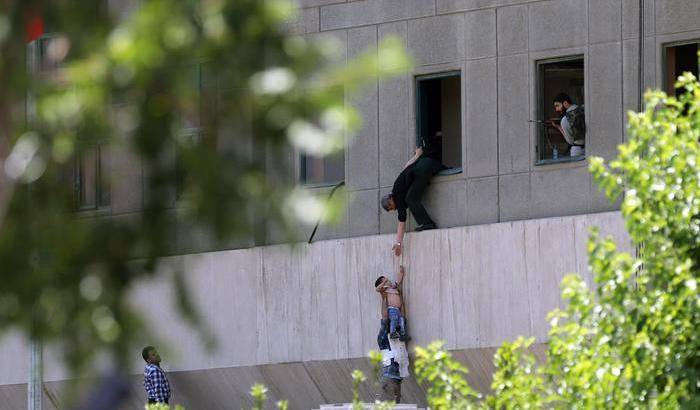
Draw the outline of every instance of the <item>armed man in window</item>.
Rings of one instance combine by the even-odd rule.
[[[432,177],[444,167],[441,162],[442,148],[442,133],[439,131],[427,138],[422,138],[420,146],[416,148],[413,157],[408,161],[395,181],[392,191],[381,198],[381,206],[387,211],[397,210],[398,216],[398,223],[396,239],[392,248],[396,256],[401,255],[405,224],[407,217],[407,208],[410,210],[418,225],[415,230],[420,231],[432,229],[436,229],[436,225],[422,205],[422,197]]]
[[[559,93],[554,97],[553,102],[556,113],[562,115],[560,123],[551,122],[550,125],[558,130],[570,146],[570,156],[572,157],[585,155],[585,137],[586,131],[584,106],[575,104],[567,93]]]

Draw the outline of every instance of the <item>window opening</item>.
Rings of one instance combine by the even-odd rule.
[[[584,59],[580,57],[542,61],[537,63],[538,77],[538,118],[535,122],[537,126],[537,156],[538,164],[579,160],[585,159],[586,129],[584,99]]]
[[[187,177],[187,164],[186,152],[194,148],[202,142],[202,136],[206,128],[214,122],[217,108],[216,103],[217,78],[215,73],[207,63],[201,62],[188,65],[187,82],[185,91],[189,97],[181,99],[183,105],[180,107],[179,120],[179,129],[177,145],[175,151],[175,192],[176,200],[181,200],[184,193]]]
[[[76,205],[79,210],[88,210],[106,207],[110,205],[110,195],[108,173],[109,168],[108,163],[108,155],[104,144],[99,143],[94,146],[82,149],[76,156],[74,184]]]
[[[299,180],[301,184],[312,186],[330,186],[335,185],[345,179],[345,153],[343,148],[324,156],[320,156],[303,153],[299,154]],[[339,101],[343,101],[345,96],[343,87],[336,87],[332,91],[334,97]]]
[[[310,155],[302,154],[300,160],[300,179],[303,184],[316,185],[331,185],[339,182],[343,180],[345,175],[344,168],[344,153],[342,151],[328,155],[324,157],[318,157]]]
[[[675,88],[675,84],[679,76],[686,72],[692,72],[697,78],[699,73],[698,66],[698,42],[667,46],[665,49],[665,89],[668,94],[678,96],[684,91]]]
[[[439,154],[440,160],[445,168],[440,174],[458,173],[462,171],[461,104],[461,75],[458,70],[449,72],[416,77],[416,145],[420,146],[425,142],[428,146],[432,144]]]

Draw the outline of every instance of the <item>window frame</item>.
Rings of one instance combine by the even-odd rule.
[[[584,101],[586,96],[586,61],[585,54],[581,53],[570,55],[560,56],[535,60],[535,81],[536,87],[535,91],[536,117],[536,121],[542,121],[546,111],[544,93],[544,70],[541,68],[546,65],[572,61],[581,61],[583,74],[583,85]],[[564,163],[572,163],[586,160],[588,154],[587,150],[583,155],[573,157],[569,156],[549,159],[542,159],[541,154],[542,152],[540,147],[544,145],[544,136],[542,130],[543,124],[534,121],[535,127],[535,166],[540,166]],[[588,142],[588,128],[587,128],[585,141]],[[585,106],[585,101],[579,102]]]
[[[309,157],[313,158],[314,156],[298,152],[298,160],[297,162],[298,166],[297,179],[302,187],[307,188],[321,188],[332,187],[345,180],[346,172],[346,158],[345,154],[346,150],[343,146],[342,152],[327,155],[319,158],[324,161],[334,155],[342,155],[343,173],[343,179],[331,180],[320,182],[308,182],[305,170],[306,170],[306,162]]]
[[[681,46],[696,44],[700,51],[700,36],[695,38],[683,40],[666,42],[661,44],[661,81],[663,85],[662,90],[667,93],[675,92],[675,89],[669,90],[667,88],[668,74],[668,49]],[[675,85],[677,79],[673,81]],[[700,65],[699,67],[699,75],[700,73]]]
[[[94,146],[87,147],[96,151],[93,166],[95,170],[94,191],[94,204],[83,205],[82,200],[82,195],[84,187],[83,180],[83,156],[84,152],[76,152],[73,169],[73,178],[74,200],[76,211],[89,211],[110,209],[112,201],[111,194],[108,183],[104,184],[105,178],[102,165],[103,161],[103,151],[106,147],[105,142],[97,141]],[[110,194],[108,201],[102,202],[105,185],[109,188],[105,190]],[[107,176],[110,174],[107,171]]]
[[[437,175],[451,175],[464,173],[464,165],[463,144],[464,142],[463,137],[464,131],[463,127],[464,115],[464,97],[462,88],[463,74],[462,69],[449,69],[444,71],[422,74],[418,74],[414,75],[414,108],[415,126],[414,147],[420,143],[422,123],[421,106],[422,93],[420,85],[421,82],[452,77],[457,77],[460,84],[460,108],[459,113],[460,119],[459,123],[460,129],[459,144],[460,142],[460,166],[456,167],[448,167],[439,171]]]

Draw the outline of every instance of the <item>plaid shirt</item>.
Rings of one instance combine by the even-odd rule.
[[[145,366],[144,373],[144,387],[147,393],[148,398],[156,401],[157,402],[166,402],[170,397],[171,392],[167,377],[164,371],[157,365],[150,363]]]

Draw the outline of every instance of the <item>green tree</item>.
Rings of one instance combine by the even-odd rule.
[[[700,404],[700,297],[697,291],[700,256],[700,85],[691,73],[685,73],[676,84],[685,91],[677,98],[656,91],[645,94],[645,110],[640,113],[629,112],[629,140],[619,148],[619,156],[607,165],[601,158],[591,158],[590,169],[596,180],[612,201],[622,198],[621,212],[632,242],[641,252],[636,256],[617,251],[611,238],[601,239],[594,230],[588,244],[590,266],[594,274],[595,289],[591,291],[579,276],[569,274],[562,283],[562,297],[568,302],[565,308],[552,312],[546,359],[538,365],[528,348],[532,340],[519,339],[500,348],[495,357],[496,371],[492,384],[492,394],[481,400],[468,394],[461,368],[449,360],[439,344],[417,352],[416,368],[419,378],[428,382],[428,404],[435,409],[482,407],[487,408],[679,408],[698,409]]]
[[[397,41],[389,40],[349,63],[333,64],[334,43],[285,34],[284,23],[293,17],[295,7],[285,0],[146,0],[126,19],[109,10],[106,1],[89,2],[24,0],[0,1],[0,156],[3,165],[0,180],[0,328],[18,327],[33,339],[60,343],[68,361],[76,369],[90,361],[96,351],[111,352],[116,360],[123,360],[130,351],[134,335],[144,330],[137,314],[128,304],[127,293],[137,280],[154,274],[159,257],[175,252],[173,241],[177,224],[196,225],[223,242],[242,236],[252,236],[263,220],[284,226],[289,202],[300,199],[287,175],[287,154],[296,150],[323,155],[342,147],[343,136],[360,123],[355,112],[344,104],[346,94],[355,92],[366,79],[403,72],[409,63]],[[69,175],[77,157],[99,144],[131,151],[144,168],[143,213],[130,219],[78,218]],[[28,48],[24,40],[27,17],[43,14],[48,31],[56,33],[40,66],[58,67],[49,73],[29,70],[24,63]],[[209,95],[191,81],[193,66],[205,71],[217,85]],[[184,199],[175,215],[168,200],[178,173],[182,175]],[[173,283],[180,297],[177,304],[187,319],[195,317],[181,278]],[[192,113],[198,118],[198,141],[182,138],[183,118]],[[173,152],[179,152],[179,162],[172,159]],[[28,111],[22,110],[26,96]]]

